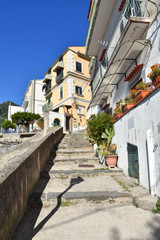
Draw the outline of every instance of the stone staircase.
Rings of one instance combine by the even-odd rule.
[[[40,178],[28,200],[28,208],[15,232],[12,240],[47,239],[73,239],[85,239],[103,239],[107,237],[108,229],[105,235],[104,232],[109,227],[106,227],[106,222],[112,223],[118,220],[117,225],[121,223],[118,218],[124,219],[124,212],[128,210],[125,214],[126,218],[126,224],[131,220],[135,212],[133,205],[152,210],[155,207],[156,199],[149,196],[147,190],[137,185],[127,178],[119,168],[109,169],[99,163],[98,159],[94,156],[92,147],[88,143],[85,131],[82,132],[66,134],[57,148],[53,149],[45,167],[41,173]],[[82,238],[81,233],[86,230],[90,236]],[[72,235],[74,229],[79,229],[76,236]],[[136,219],[139,218],[140,211],[136,209]],[[88,231],[88,225],[91,221],[96,226],[94,227],[91,225]],[[103,231],[98,231],[98,228],[104,226]],[[111,237],[107,239],[121,239]],[[102,237],[98,237],[102,232]],[[110,227],[112,232],[113,226]],[[86,219],[87,222],[82,222]],[[120,225],[119,229],[123,228]],[[127,217],[129,213],[131,216]],[[132,225],[135,221],[133,220]],[[61,232],[62,236],[59,235]]]
[[[113,178],[113,175],[121,175],[122,171],[118,168],[114,169],[109,169],[99,163],[98,158],[94,154],[93,149],[90,145],[88,141],[87,136],[85,131],[82,131],[74,133],[66,134],[65,136],[59,145],[57,151],[55,148],[47,162],[46,166],[41,173],[39,182],[35,188],[29,199],[29,204],[34,206],[38,204],[39,205],[49,205],[54,203],[57,201],[59,194],[61,197],[61,201],[70,201],[75,202],[84,200],[91,201],[109,201],[125,203],[128,202],[132,202],[132,198],[129,192],[124,190]]]
[[[132,227],[141,215],[144,222],[147,216],[142,214],[141,209],[135,207],[139,207],[152,210],[155,207],[156,199],[151,197],[145,189],[137,185],[127,178],[120,169],[109,169],[99,163],[98,159],[94,156],[92,147],[90,147],[86,138],[86,132],[82,132],[67,134],[63,139],[57,148],[53,149],[45,167],[41,173],[40,178],[28,200],[28,208],[15,232],[12,240],[26,240],[33,239],[38,240],[45,239],[50,240],[54,239],[58,240],[63,239],[107,239],[132,239],[135,232],[135,228],[130,228],[129,231],[130,238],[126,238],[125,233],[124,238],[120,238],[119,235],[109,235],[113,231],[116,221],[116,226],[119,230],[123,229],[121,234],[126,232],[126,227],[129,221]],[[142,231],[141,236],[141,240],[146,230],[142,229],[141,225],[137,224]],[[86,233],[83,237],[81,233]],[[123,219],[124,223],[120,224]],[[144,211],[144,214],[148,211]],[[150,237],[149,239],[154,239]]]

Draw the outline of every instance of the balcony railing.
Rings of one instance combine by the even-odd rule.
[[[101,76],[101,69],[99,68],[94,78],[94,80],[92,84],[92,92],[94,93],[95,90],[97,85],[98,85],[99,80],[100,82]]]
[[[108,63],[110,59],[115,48],[121,37],[122,33],[123,33],[128,22],[130,18],[130,16],[133,17],[142,17],[140,18],[148,17],[149,15],[147,8],[147,6],[148,0],[127,0],[120,15],[117,25],[114,31],[108,46],[108,51],[106,52],[108,61]]]
[[[56,78],[56,83],[59,84],[63,79],[63,71],[59,73]]]
[[[107,50],[104,57],[106,62],[106,66],[108,66],[108,62],[109,62],[116,47],[122,35],[125,30],[127,24],[131,16],[132,17],[140,17],[142,18],[149,17],[149,12],[148,14],[147,6],[148,0],[126,0],[126,2],[120,15],[115,29],[113,33],[110,41],[108,45]],[[101,76],[100,74],[100,69],[95,76],[93,81],[92,88],[93,94],[96,87],[100,78],[100,76],[103,77],[103,74],[106,72],[104,71],[103,70]]]
[[[53,104],[51,103],[47,103],[42,106],[42,111],[45,112],[51,111],[53,108]]]

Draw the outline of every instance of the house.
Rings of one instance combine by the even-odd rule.
[[[89,66],[91,77],[92,99],[88,108],[88,118],[93,114],[104,111],[113,115],[116,106],[116,102],[127,97],[137,84],[142,81],[146,83],[151,81],[147,76],[152,66],[160,62],[160,27],[159,0],[148,0],[143,1],[135,0],[100,0],[91,0],[88,14],[89,26],[85,47],[87,55],[91,56],[91,60]],[[118,166],[123,169],[125,174],[134,179],[147,189],[153,194],[160,195],[160,186],[159,182],[160,178],[160,113],[159,109],[160,93],[160,84],[152,89],[145,98],[136,103],[131,109],[121,115],[114,123],[115,131],[115,135],[114,140],[117,145],[117,150],[119,158],[118,162]]]
[[[85,55],[85,47],[68,47],[59,57],[47,71],[45,74],[43,90],[45,91],[46,103],[43,107],[44,117],[44,128],[47,129],[56,125],[61,125],[65,132],[69,132],[81,130],[86,128],[87,110],[89,103],[91,99],[90,82],[90,78],[88,68],[90,58]]]
[[[43,106],[45,102],[45,98],[43,93],[42,92],[43,83],[43,79],[35,79],[30,81],[26,91],[23,97],[22,103],[21,107],[25,109],[24,110],[25,112],[29,112],[37,114],[43,115],[42,106]]]
[[[8,120],[11,121],[12,121],[12,118],[11,117],[14,113],[19,112],[24,112],[24,108],[23,108],[19,106],[14,106],[10,104],[8,106]]]

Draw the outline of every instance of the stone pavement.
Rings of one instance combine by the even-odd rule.
[[[57,151],[53,151],[44,170],[41,172],[41,176],[37,184],[28,201],[28,208],[14,235],[12,240],[48,239],[47,240],[53,239],[56,240],[63,239],[67,240],[72,239],[94,239],[98,240],[103,239],[111,239],[115,240],[126,239],[160,239],[160,216],[144,209],[148,209],[152,210],[155,206],[157,199],[156,197],[151,197],[145,189],[137,185],[124,175],[120,169],[110,169],[100,164],[98,160],[93,154],[93,150],[88,144],[84,131],[78,133],[74,133],[66,135],[60,144]]]

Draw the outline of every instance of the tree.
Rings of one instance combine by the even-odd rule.
[[[12,122],[17,124],[18,126],[21,125],[28,123],[31,121],[36,120],[42,117],[38,114],[31,113],[25,112],[18,112],[16,113],[15,113],[11,116],[12,120]]]
[[[13,128],[11,129],[15,128],[14,129],[16,128],[16,124],[11,122],[12,121],[6,120],[1,124],[2,129],[3,128],[6,129]]]

